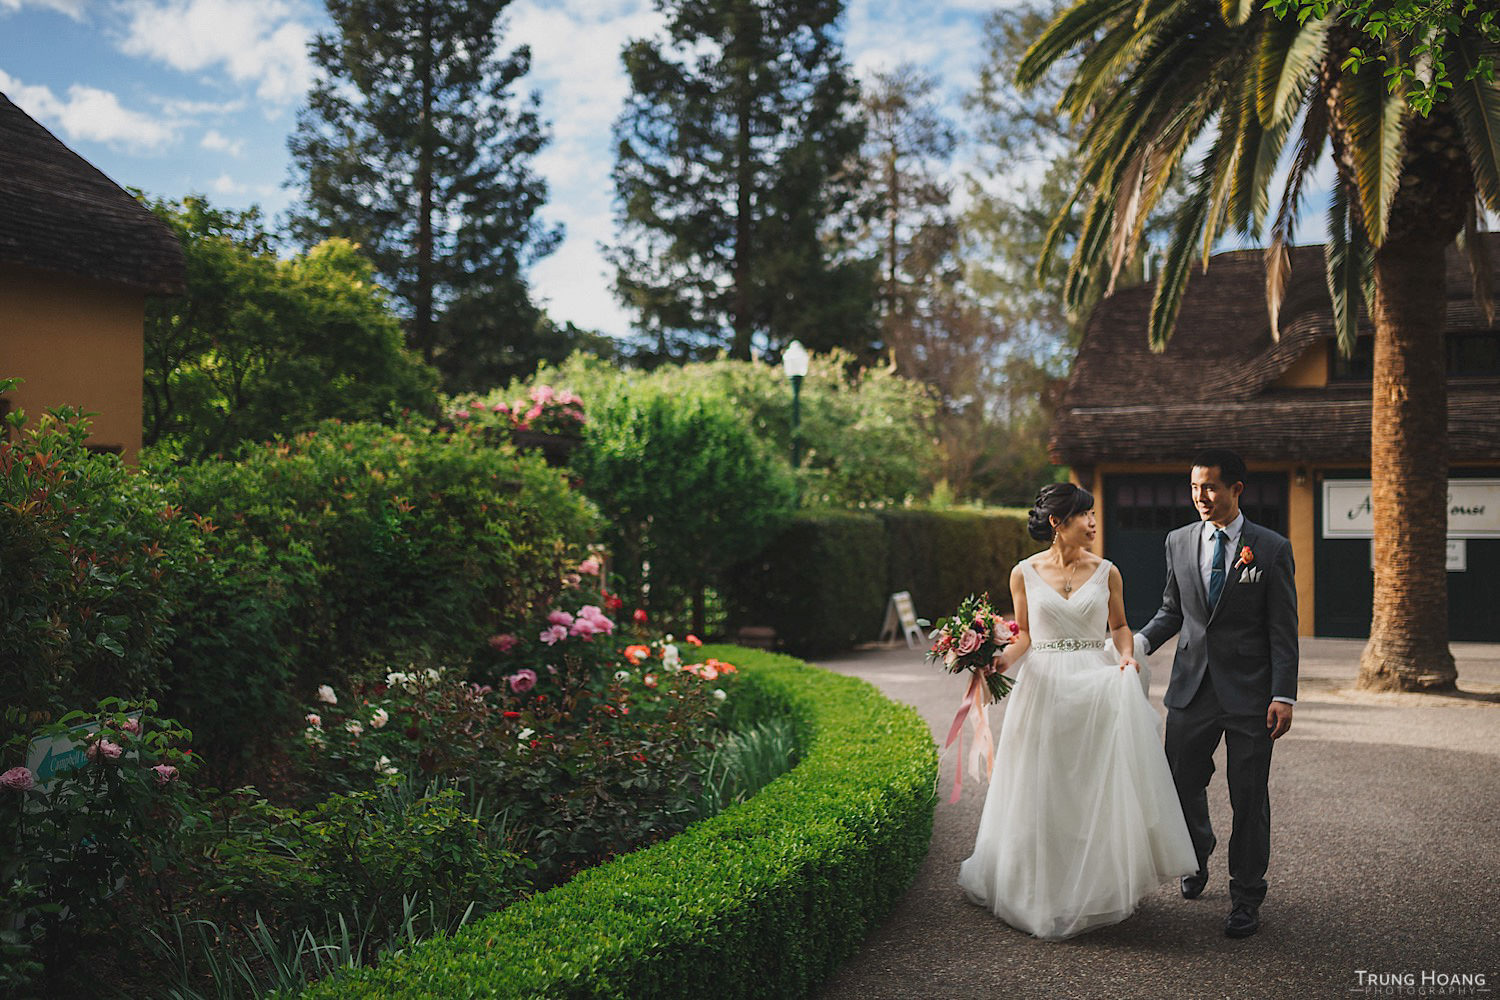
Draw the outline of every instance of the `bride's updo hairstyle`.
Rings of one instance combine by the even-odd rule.
[[[1089,492],[1071,483],[1051,483],[1040,490],[1028,516],[1028,532],[1036,540],[1050,543],[1056,534],[1049,518],[1057,518],[1059,523],[1065,523],[1071,516],[1091,510],[1094,506],[1094,498]]]

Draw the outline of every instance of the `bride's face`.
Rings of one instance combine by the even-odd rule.
[[[1056,541],[1063,546],[1091,548],[1097,532],[1097,524],[1095,511],[1091,509],[1074,515],[1055,527]]]

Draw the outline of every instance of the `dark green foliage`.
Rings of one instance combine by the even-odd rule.
[[[931,619],[950,614],[966,596],[988,592],[996,608],[1010,608],[1009,574],[1016,562],[1043,547],[1028,536],[1023,516],[978,511],[885,510],[869,514],[801,513],[769,543],[761,556],[735,569],[728,595],[732,625],[771,625],[787,648],[811,655],[832,653],[878,638],[890,593],[910,591],[917,615]]]
[[[730,575],[730,618],[734,623],[772,626],[788,648],[811,656],[837,651],[877,637],[889,592],[886,588],[888,549],[885,526],[880,518],[870,513],[816,512],[799,514],[772,541],[759,557],[739,565]]]
[[[370,263],[345,239],[328,240],[289,260],[279,260],[255,210],[239,213],[211,208],[200,196],[179,202],[153,201],[147,206],[177,234],[187,262],[187,293],[179,298],[150,300],[145,325],[144,439],[191,462],[245,443],[298,432],[322,419],[381,420],[404,408],[423,410],[435,407],[436,373],[404,347],[400,328],[373,276]]]
[[[293,675],[305,684],[345,678],[369,664],[464,660],[480,649],[499,621],[518,619],[572,564],[593,527],[592,515],[563,479],[540,459],[486,443],[478,433],[434,434],[417,427],[398,429],[330,422],[293,438],[250,449],[236,462],[209,462],[170,471],[177,504],[216,525],[226,557],[254,559],[226,564],[212,603],[202,610],[188,593],[189,620],[197,623],[173,653],[167,698],[183,715],[216,726],[236,725],[246,737],[265,722],[248,716],[240,702],[258,682],[279,701]],[[246,620],[242,584],[280,601],[275,621]],[[245,631],[257,625],[268,626],[255,640]]]
[[[619,573],[632,585],[649,584],[649,595],[631,595],[656,615],[685,623],[685,606],[706,587],[719,583],[726,568],[750,552],[759,551],[794,506],[794,487],[787,471],[754,436],[726,399],[698,394],[677,394],[658,387],[639,386],[631,393],[590,405],[585,441],[572,463],[585,491],[606,516],[606,539]]]
[[[842,345],[865,357],[876,336],[873,307],[874,260],[860,257],[852,248],[858,183],[857,156],[863,127],[856,112],[857,86],[844,62],[837,31],[844,0],[737,1],[709,4],[687,0],[659,0],[666,22],[666,37],[630,42],[623,57],[632,92],[616,127],[615,177],[623,239],[613,252],[620,299],[640,314],[637,323],[647,360],[684,360],[728,347],[732,357],[750,361],[752,345],[778,350],[795,338],[817,351]]]
[[[307,245],[334,235],[358,242],[399,304],[411,346],[439,368],[449,390],[484,387],[530,371],[538,361],[537,342],[556,333],[529,298],[524,269],[556,248],[560,235],[535,216],[546,197],[546,185],[531,167],[547,138],[534,96],[522,103],[512,93],[531,67],[528,48],[503,52],[501,15],[510,0],[432,0],[428,2],[329,0],[328,12],[333,28],[317,37],[310,52],[321,73],[289,143],[296,177],[305,195],[291,221],[292,232]]]
[[[662,843],[577,875],[571,882],[440,939],[418,945],[374,968],[335,974],[303,994],[314,998],[517,997],[787,998],[811,995],[902,896],[927,853],[932,824],[937,758],[929,728],[913,709],[888,701],[868,683],[818,670],[783,656],[707,646],[702,650],[742,665],[740,691],[756,690],[764,708],[797,720],[803,761],[752,798]]]
[[[58,408],[27,425],[21,412],[9,416],[13,440],[0,441],[0,667],[6,705],[18,713],[0,725],[0,743],[21,730],[108,695],[143,695],[153,690],[174,635],[170,592],[159,580],[193,571],[205,551],[200,533],[187,524],[167,524],[156,515],[164,502],[157,486],[138,477],[115,456],[87,451],[88,421],[74,408]],[[0,392],[9,387],[10,380],[0,380]]]

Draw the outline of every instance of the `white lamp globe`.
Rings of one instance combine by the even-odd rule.
[[[790,378],[800,378],[807,374],[809,362],[809,354],[800,342],[794,339],[785,349],[783,353],[783,366],[786,376]]]

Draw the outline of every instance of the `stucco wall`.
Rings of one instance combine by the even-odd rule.
[[[125,461],[134,461],[141,444],[142,412],[144,294],[136,290],[0,263],[0,376],[23,378],[25,382],[9,394],[13,407],[21,408],[34,418],[53,405],[75,405],[94,412],[91,444],[121,447]]]

